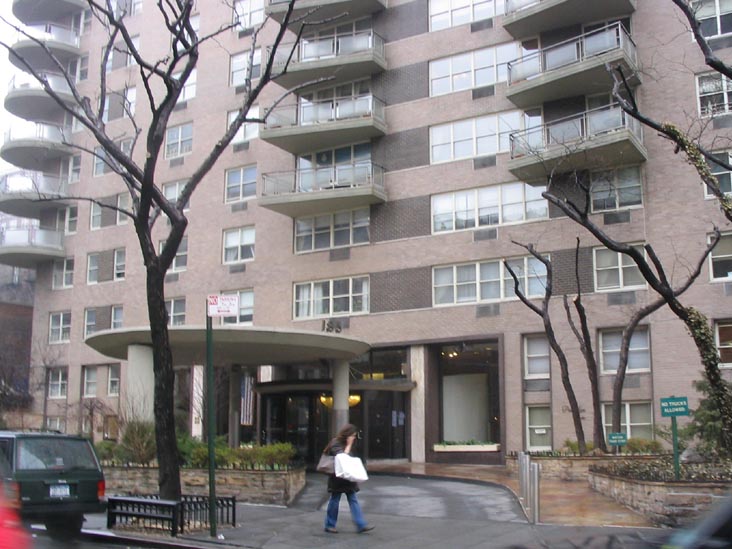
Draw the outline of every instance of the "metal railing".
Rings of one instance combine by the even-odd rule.
[[[545,151],[553,146],[566,145],[611,132],[622,129],[628,129],[641,140],[642,130],[639,122],[626,113],[616,104],[595,109],[554,121],[547,124],[519,132],[515,132],[510,135],[510,153],[512,159]]]
[[[629,34],[622,24],[618,22],[540,50],[521,59],[515,60],[508,63],[508,86],[536,77],[543,73],[583,61],[593,56],[616,50],[623,50],[635,66],[637,62],[637,48]]]
[[[42,248],[49,248],[62,249],[63,236],[62,232],[51,229],[44,229],[33,226],[29,227],[17,228],[0,227],[0,247],[9,247],[26,246]]]
[[[264,183],[263,196],[303,193],[337,189],[367,187],[384,188],[384,169],[380,166],[370,163],[356,163],[350,164],[333,166],[325,168],[305,169],[294,171],[270,173],[263,176]]]
[[[304,127],[319,124],[351,119],[364,118],[368,117],[383,123],[385,119],[385,105],[383,101],[371,95],[366,96],[341,98],[313,101],[306,101],[301,99],[297,105],[288,105],[275,108],[268,117],[265,123],[266,129],[285,127],[300,126]]]
[[[39,122],[21,121],[13,123],[5,132],[5,142],[24,139],[35,139],[57,143],[66,143],[65,135],[71,133],[70,129],[56,124]]]
[[[24,193],[33,192],[42,195],[66,195],[67,191],[67,181],[57,176],[35,171],[19,171],[7,174],[0,177],[0,194]]]
[[[540,474],[541,468],[540,464],[535,463],[531,463],[531,456],[526,452],[519,452],[518,457],[519,487],[519,499],[530,523],[535,524],[540,522]]]
[[[508,14],[518,11],[533,5],[537,4],[542,0],[505,0],[505,13]]]
[[[275,52],[274,66],[282,66],[287,62],[290,52],[294,48],[291,64],[297,64],[336,58],[362,52],[371,51],[384,58],[384,39],[372,31],[368,30],[349,35],[315,39],[303,38],[298,44],[290,43],[281,45]],[[268,51],[271,55],[271,47]]]
[[[28,40],[29,36],[43,41],[50,40],[61,42],[74,47],[78,49],[80,42],[79,33],[74,29],[53,23],[36,25],[30,25],[23,27],[26,34],[18,33],[17,42]]]
[[[9,92],[22,89],[39,90],[43,90],[43,87],[39,81],[31,75],[24,73],[20,73],[15,75],[10,79],[8,87]],[[62,93],[71,94],[71,88],[63,75],[52,73],[40,73],[47,81],[52,90],[58,93]]]

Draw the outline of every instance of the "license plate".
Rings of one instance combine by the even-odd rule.
[[[70,492],[69,485],[50,485],[50,497],[70,497]]]

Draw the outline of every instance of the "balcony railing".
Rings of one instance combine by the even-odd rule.
[[[20,73],[13,76],[9,82],[8,88],[8,92],[25,89],[34,90],[43,90],[43,87],[37,79],[25,73]],[[61,94],[71,94],[71,89],[67,81],[63,75],[51,73],[40,73],[47,81],[52,90]]]
[[[65,196],[67,193],[67,181],[57,176],[33,171],[21,171],[11,173],[0,177],[0,194],[31,193],[36,193],[42,196]]]
[[[61,249],[63,242],[63,236],[62,232],[51,229],[44,229],[33,226],[21,228],[14,228],[0,227],[0,247],[26,247],[49,248]]]
[[[637,49],[632,39],[621,23],[616,23],[603,28],[587,33],[580,36],[543,49],[532,55],[508,63],[508,82],[509,86],[535,77],[539,75],[562,67],[581,62],[591,57],[615,50],[623,50],[633,63],[637,65]]]
[[[628,115],[617,104],[605,107],[591,110],[524,131],[512,133],[510,137],[510,151],[512,159],[518,158],[533,154],[539,154],[551,148],[571,145],[598,136],[622,129],[628,130],[641,140],[641,126],[639,122]]]
[[[370,117],[383,123],[385,119],[385,105],[381,100],[370,95],[356,98],[343,98],[313,101],[302,101],[297,105],[280,106],[274,109],[267,118],[265,125],[266,129],[297,126],[304,127],[326,123]]]
[[[45,141],[58,144],[63,144],[66,142],[65,135],[70,135],[71,130],[62,126],[48,123],[23,121],[21,122],[14,122],[5,133],[5,143],[21,140],[36,140]]]
[[[78,48],[80,43],[79,34],[74,29],[53,23],[38,25],[31,25],[24,27],[25,33],[18,33],[17,42],[28,40],[29,37],[44,41],[53,41],[60,42]]]
[[[365,31],[351,35],[317,39],[311,39],[303,38],[297,45],[291,44],[283,44],[276,50],[274,64],[279,67],[287,62],[290,51],[295,47],[291,63],[304,63],[329,59],[335,59],[349,55],[370,51],[382,57],[384,56],[384,39],[371,31]]]
[[[508,14],[521,10],[525,8],[539,3],[541,0],[505,0],[505,13]]]
[[[339,165],[326,168],[304,169],[293,171],[274,173],[264,175],[264,196],[317,192],[327,190],[366,187],[373,187],[384,190],[384,168],[371,163],[357,163],[352,164]]]

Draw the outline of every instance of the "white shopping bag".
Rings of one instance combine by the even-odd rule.
[[[351,456],[345,453],[340,453],[335,456],[335,474],[337,477],[352,481],[353,482],[363,482],[369,479],[366,471],[360,458]]]

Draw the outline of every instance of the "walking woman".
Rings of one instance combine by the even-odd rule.
[[[359,533],[367,532],[375,528],[367,523],[362,514],[357,495],[359,488],[357,483],[338,477],[333,473],[328,476],[328,490],[330,497],[328,503],[324,527],[325,532],[332,533],[337,533],[336,525],[338,517],[339,505],[342,493],[346,495],[352,518]],[[350,454],[357,436],[357,428],[351,424],[346,424],[324,449],[323,454],[334,456],[343,452]]]

